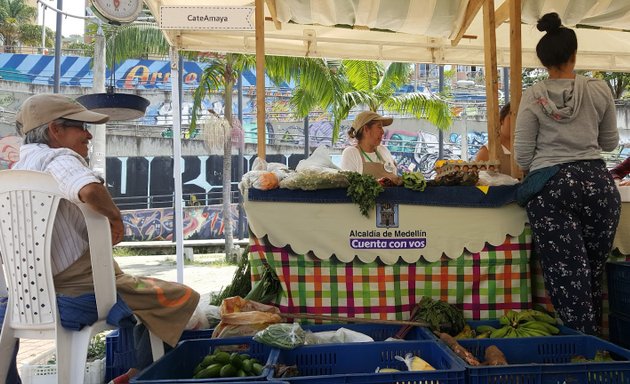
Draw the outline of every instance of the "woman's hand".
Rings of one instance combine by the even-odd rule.
[[[395,186],[399,186],[403,184],[402,178],[398,176],[389,177],[388,175],[388,177],[384,177],[380,178],[377,180],[382,186],[387,187]]]

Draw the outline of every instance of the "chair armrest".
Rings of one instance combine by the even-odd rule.
[[[96,212],[84,204],[78,204],[85,218],[87,229],[91,259],[93,282],[98,314],[98,319],[105,319],[109,312],[116,302],[116,292],[115,277],[110,225],[106,217]]]

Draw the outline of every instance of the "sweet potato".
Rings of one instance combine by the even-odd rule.
[[[508,365],[507,361],[504,354],[499,348],[494,345],[491,345],[486,348],[484,356],[485,360],[484,365],[495,366],[504,365]]]
[[[455,338],[448,334],[443,332],[437,332],[438,335],[441,341],[442,341],[448,346],[461,358],[468,364],[472,366],[477,366],[481,365],[479,361],[475,358],[473,354],[459,344]]]

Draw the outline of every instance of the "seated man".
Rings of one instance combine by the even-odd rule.
[[[86,160],[88,153],[88,145],[92,136],[87,127],[88,123],[101,124],[109,120],[108,116],[86,110],[81,104],[65,96],[56,94],[38,94],[25,100],[16,116],[16,128],[25,139],[20,149],[20,159],[12,168],[48,172],[55,178],[67,200],[76,203],[82,202],[109,219],[113,245],[123,240],[124,230],[120,211],[113,201],[100,176],[88,167]],[[151,351],[147,328],[158,337],[174,347],[199,302],[199,294],[185,285],[150,278],[133,276],[123,273],[114,261],[117,292],[143,323],[135,329],[136,350],[139,351],[135,367],[112,381],[117,384],[124,383],[152,362]],[[73,297],[93,291],[92,274],[86,224],[77,206],[62,199],[53,231],[52,264],[55,286],[58,293]]]

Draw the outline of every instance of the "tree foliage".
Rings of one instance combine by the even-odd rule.
[[[604,80],[607,84],[613,95],[614,99],[619,99],[623,98],[624,92],[630,88],[630,73],[612,72],[605,72],[597,71],[593,72],[593,76],[600,79]]]
[[[5,52],[15,52],[15,48],[22,44],[35,45],[39,45],[38,41],[41,34],[41,27],[34,24],[37,13],[36,8],[27,4],[25,0],[0,0],[0,36],[4,42]],[[40,33],[39,37],[36,34],[38,29]]]
[[[393,62],[387,65],[380,62],[353,60],[332,61],[323,59],[272,57],[266,57],[266,66],[269,76],[276,82],[281,80],[293,82],[295,86],[290,101],[299,117],[306,117],[314,108],[329,112],[333,115],[333,142],[338,139],[341,122],[347,118],[351,110],[357,108],[365,108],[373,111],[386,110],[412,115],[418,118],[426,119],[441,130],[451,127],[452,115],[447,103],[435,95],[427,95],[419,92],[407,93],[397,93],[398,89],[408,81],[413,71],[413,64]]]

